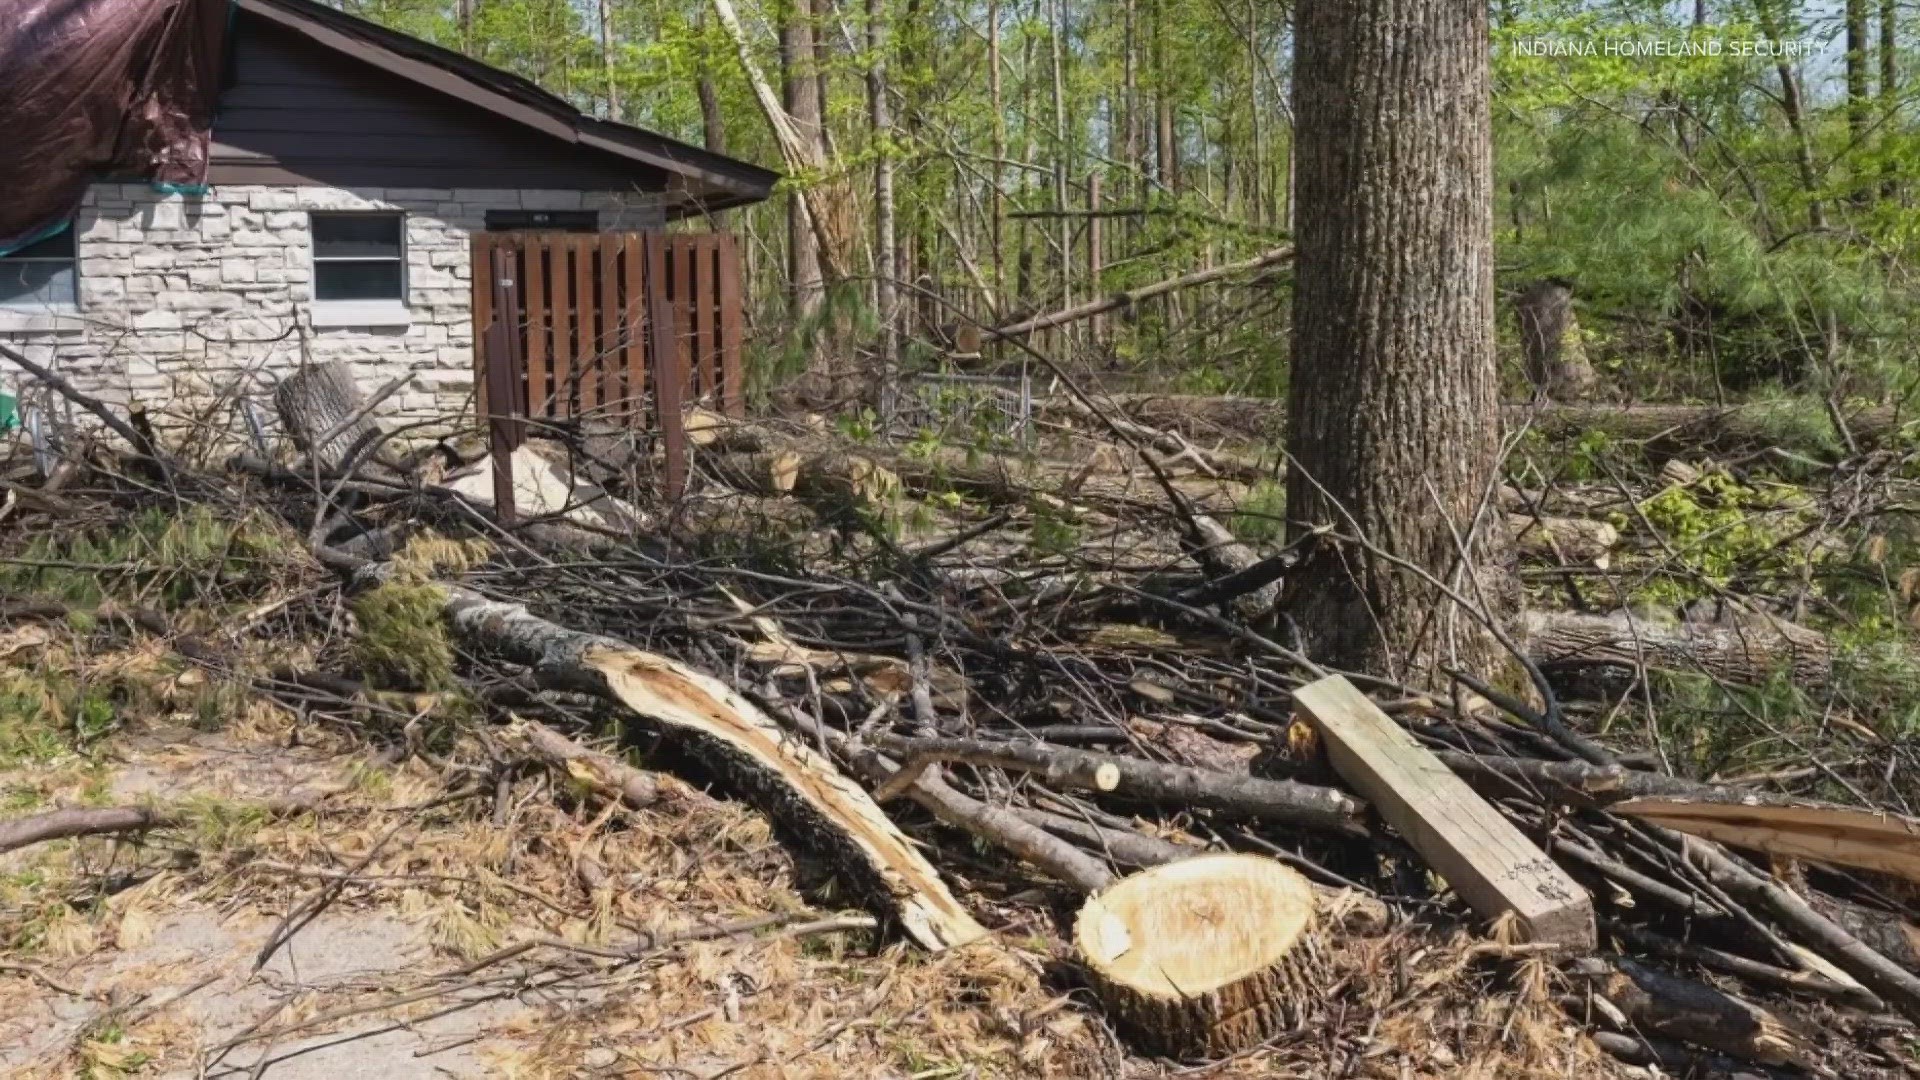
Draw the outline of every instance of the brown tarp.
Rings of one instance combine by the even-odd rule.
[[[0,0],[0,255],[57,227],[71,216],[91,179],[101,176],[192,186],[205,182],[210,127],[219,90],[231,0]]]

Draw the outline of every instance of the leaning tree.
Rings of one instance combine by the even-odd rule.
[[[1288,519],[1296,537],[1316,527],[1331,527],[1288,581],[1286,607],[1316,658],[1341,667],[1422,680],[1441,665],[1489,673],[1502,663],[1499,643],[1451,594],[1500,619],[1511,617],[1518,596],[1506,565],[1508,542],[1496,501],[1499,442],[1495,354],[1488,6],[1451,0],[1301,0],[1297,8],[1294,92],[1297,129],[1296,267],[1288,429]]]

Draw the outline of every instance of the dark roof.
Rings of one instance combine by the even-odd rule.
[[[317,46],[340,53],[565,142],[597,150],[676,176],[668,195],[682,195],[688,204],[677,209],[679,213],[717,210],[765,200],[780,177],[777,173],[640,128],[591,117],[528,80],[441,47],[327,7],[312,0],[236,0],[239,9],[296,33]]]

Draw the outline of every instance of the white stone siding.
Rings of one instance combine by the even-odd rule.
[[[382,410],[405,421],[449,417],[472,404],[474,339],[471,308],[471,234],[483,230],[486,211],[504,209],[599,210],[601,228],[658,228],[658,202],[644,195],[535,190],[400,189],[222,185],[199,197],[160,193],[147,184],[99,184],[90,189],[76,223],[79,301],[73,312],[0,308],[0,341],[63,373],[80,388],[117,403],[139,398],[153,407],[269,394],[276,379],[298,368],[304,351],[315,360],[346,359],[368,392],[407,372],[414,377]],[[309,211],[402,211],[405,215],[406,326],[315,326]],[[19,394],[25,380],[0,359],[0,383]]]

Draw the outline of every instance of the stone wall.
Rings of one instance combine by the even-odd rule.
[[[303,358],[348,360],[369,392],[406,372],[413,378],[382,410],[403,421],[449,419],[472,406],[474,337],[471,313],[471,234],[483,230],[486,211],[502,209],[599,210],[601,228],[658,228],[660,211],[646,195],[544,191],[218,186],[202,197],[164,194],[145,184],[99,184],[92,188],[76,221],[79,293],[77,311],[0,309],[0,341],[60,371],[82,389],[118,404],[137,399],[153,407],[215,406],[245,396],[264,397],[280,376],[297,368]],[[324,304],[316,316],[308,211],[400,211],[405,213],[406,301],[403,325],[337,325]],[[0,381],[19,394],[24,378],[0,360]]]

